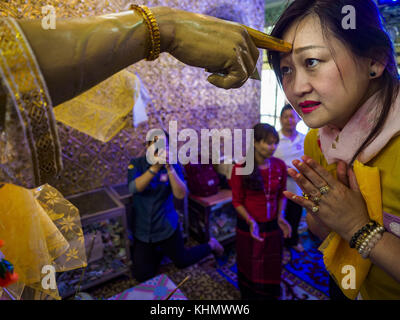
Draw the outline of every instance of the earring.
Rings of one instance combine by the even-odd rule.
[[[376,76],[376,72],[371,72],[370,75],[371,77],[375,77]]]

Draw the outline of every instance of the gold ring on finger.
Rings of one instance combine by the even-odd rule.
[[[312,202],[314,202],[317,206],[321,200],[321,198],[316,196],[312,198]]]
[[[319,211],[319,207],[317,206],[313,206],[312,209],[312,211],[314,214],[318,212]]]
[[[305,199],[308,200],[310,196],[310,195],[303,192],[302,194]]]
[[[325,194],[329,192],[330,189],[328,185],[321,187],[319,190],[321,194]]]

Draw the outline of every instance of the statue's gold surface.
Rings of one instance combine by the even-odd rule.
[[[274,50],[284,52],[289,52],[293,49],[291,44],[280,39],[278,39],[267,34],[246,26],[244,26],[255,43],[257,47],[263,49]]]

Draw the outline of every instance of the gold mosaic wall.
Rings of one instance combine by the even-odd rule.
[[[243,129],[250,128],[259,121],[260,81],[250,80],[240,89],[228,90],[216,88],[206,81],[207,75],[204,70],[187,66],[176,60],[170,55],[163,53],[157,61],[153,62],[142,61],[128,68],[129,71],[137,72],[150,94],[154,107],[148,106],[147,111],[150,120],[136,128],[128,126],[108,143],[102,143],[59,122],[59,133],[63,151],[64,170],[58,180],[52,184],[65,195],[69,195],[102,187],[126,182],[127,164],[131,158],[141,155],[143,151],[143,144],[147,131],[152,128],[160,127],[160,121],[166,129],[170,120],[178,121],[178,129],[192,128],[199,132],[201,128],[210,129]],[[149,6],[168,6],[194,12],[208,14],[218,17],[243,23],[262,31],[264,24],[264,0],[155,0],[135,2]],[[133,1],[123,0],[73,0],[63,1],[49,0],[45,1],[29,0],[2,0],[0,4],[5,5],[19,17],[30,18],[42,18],[41,7],[45,5],[53,5],[56,9],[57,17],[65,17],[99,15],[123,10]],[[257,69],[261,70],[261,58]]]

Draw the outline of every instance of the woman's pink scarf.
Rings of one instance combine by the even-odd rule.
[[[378,118],[381,108],[380,102],[377,99],[379,92],[370,97],[366,102],[353,116],[343,129],[341,130],[328,125],[323,127],[319,130],[319,136],[322,151],[329,165],[340,160],[345,161],[348,165],[355,153],[367,137],[373,128],[375,122]],[[400,94],[396,99],[391,109],[383,129],[379,134],[359,155],[357,160],[364,164],[374,158],[385,146],[393,137],[400,134]]]

